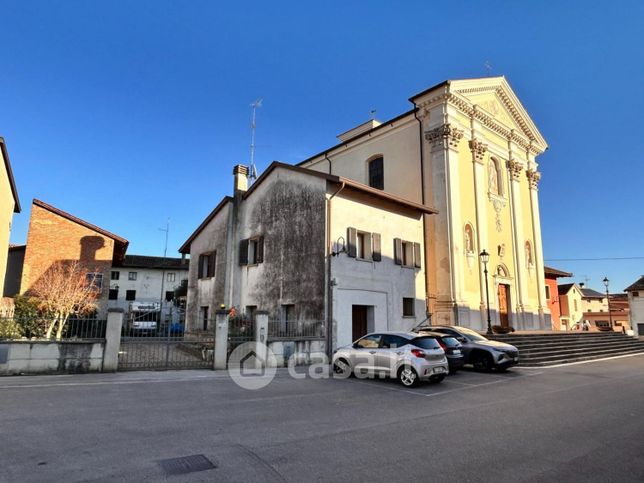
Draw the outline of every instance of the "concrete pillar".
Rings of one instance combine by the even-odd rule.
[[[216,310],[215,331],[214,362],[214,370],[224,370],[227,368],[228,334],[228,311],[224,310]]]
[[[105,341],[103,356],[103,361],[102,372],[115,372],[118,368],[118,356],[120,345],[121,335],[124,317],[124,313],[123,309],[117,308],[108,309],[107,315]]]
[[[268,360],[268,348],[267,344],[268,330],[268,311],[257,311],[255,314],[255,340],[256,368],[259,369],[263,368]]]

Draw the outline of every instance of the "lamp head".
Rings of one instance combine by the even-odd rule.
[[[490,256],[488,252],[484,249],[483,250],[479,255],[483,264],[487,265],[488,261],[489,263],[489,258]]]
[[[603,282],[606,288],[608,288],[609,284],[609,280],[606,276],[603,280]]]

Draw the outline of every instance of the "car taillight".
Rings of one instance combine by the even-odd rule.
[[[440,346],[444,351],[445,349],[446,351],[447,347],[443,341],[439,340],[438,341],[438,342]]]
[[[425,358],[425,352],[419,349],[411,349],[412,354],[417,357],[421,358]]]

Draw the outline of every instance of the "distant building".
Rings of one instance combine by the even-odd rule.
[[[560,299],[557,282],[558,278],[563,278],[572,277],[574,274],[550,267],[546,266],[544,268],[545,282],[545,297],[548,302],[551,318],[552,330],[567,330],[562,327],[560,319],[561,313]]]
[[[270,319],[284,324],[317,325],[331,347],[347,344],[370,331],[410,329],[425,319],[425,306],[422,216],[435,213],[432,209],[346,178],[274,162],[248,189],[247,167],[239,166],[234,168],[235,184],[233,197],[225,197],[180,248],[181,253],[190,255],[186,326],[187,330],[208,328],[212,322],[214,311],[223,305],[251,318],[256,311],[268,311]]]
[[[0,137],[0,175],[0,294],[4,294],[5,275],[6,275],[10,233],[12,224],[13,214],[20,213],[21,209],[16,186],[4,138]]]
[[[557,287],[561,312],[560,317],[560,330],[572,330],[579,327],[583,320],[583,308],[581,288],[575,283],[561,284]]]
[[[40,200],[33,200],[21,279],[20,294],[27,293],[34,285],[54,264],[69,261],[79,261],[93,281],[100,289],[98,308],[99,314],[104,314],[107,304],[109,289],[109,279],[111,268],[122,264],[128,244],[127,240],[97,226],[87,222]]]
[[[630,311],[630,325],[636,335],[640,337],[644,337],[644,275],[639,278],[639,279],[624,290],[627,294]]]
[[[171,258],[137,255],[125,255],[121,264],[112,267],[110,271],[108,302],[108,308],[121,308],[129,313],[135,307],[140,304],[159,307],[163,301],[163,319],[176,320],[180,315],[178,308],[173,302],[175,290],[188,278],[188,261],[180,258]]]
[[[625,331],[630,329],[628,305],[623,303],[618,296],[610,294],[610,307],[607,295],[590,288],[586,288],[584,284],[580,284],[580,288],[582,295],[583,319],[587,324],[591,330],[604,330]]]

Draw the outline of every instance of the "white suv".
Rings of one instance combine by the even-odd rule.
[[[333,369],[336,374],[347,377],[353,374],[357,377],[371,377],[380,376],[395,377],[404,385],[409,387],[417,385],[421,380],[435,382],[441,382],[448,373],[448,362],[444,351],[434,337],[426,337],[415,333],[399,332],[382,332],[368,334],[350,345],[342,347],[336,350],[333,356]]]

